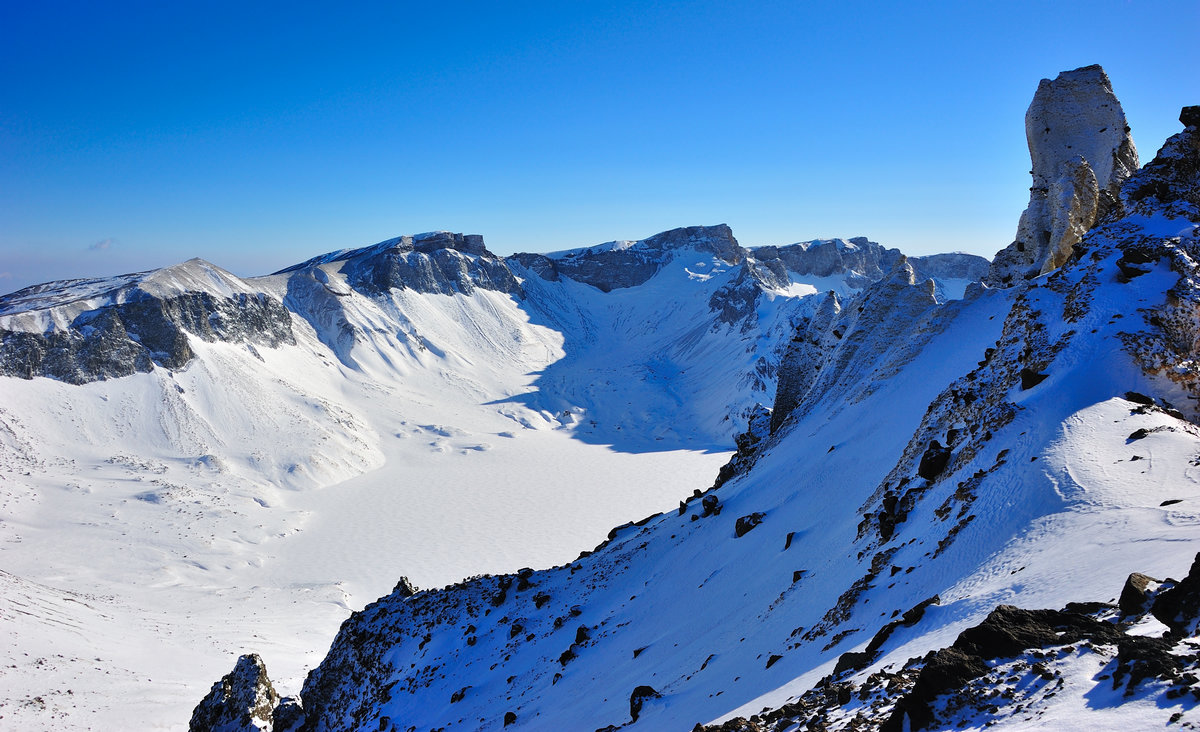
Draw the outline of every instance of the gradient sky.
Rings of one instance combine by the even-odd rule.
[[[1096,62],[1107,68],[1145,162],[1178,125],[1179,107],[1200,102],[1199,2],[706,2],[317,3],[5,2],[0,12],[0,293],[50,279],[120,273],[202,257],[241,275],[264,274],[323,252],[439,228],[481,234],[496,253],[551,250],[647,236],[677,226],[728,222],[743,245],[781,244],[821,237],[862,235],[913,254],[961,249],[989,256],[1011,241],[1029,186],[1023,117],[1040,78]]]

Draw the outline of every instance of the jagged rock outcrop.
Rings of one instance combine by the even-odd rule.
[[[193,260],[174,267],[106,280],[73,280],[32,287],[0,298],[0,374],[28,379],[44,376],[75,384],[151,371],[156,366],[174,369],[183,368],[195,355],[188,342],[189,334],[208,342],[221,341],[274,347],[295,342],[290,313],[271,295],[202,260]]]
[[[777,261],[785,270],[801,275],[827,276],[846,275],[850,284],[855,287],[863,287],[882,278],[896,267],[904,256],[898,249],[885,247],[864,237],[856,237],[848,239],[815,240],[783,246],[767,246],[752,248],[752,256],[762,266],[771,268],[785,284],[787,280],[786,272],[774,265]],[[986,275],[990,263],[985,258],[965,253],[946,253],[933,255],[906,257],[918,281],[930,278],[980,280]]]
[[[214,684],[208,695],[199,703],[193,712],[189,726],[189,732],[270,732],[275,727],[275,708],[282,701],[269,680],[263,660],[256,654],[247,654],[239,658],[233,671]]]
[[[369,247],[331,253],[282,270],[276,274],[288,273],[337,262],[343,263],[340,269],[351,286],[370,295],[384,293],[391,289],[410,289],[420,292],[443,294],[470,294],[477,288],[521,295],[520,283],[503,260],[486,249],[482,236],[439,231],[391,239]]]
[[[783,732],[801,724],[810,729],[846,730],[879,729],[886,731],[959,728],[961,721],[991,720],[984,727],[1020,714],[1027,723],[1040,705],[1063,691],[1086,696],[1120,690],[1126,697],[1138,691],[1157,697],[1160,703],[1188,709],[1200,695],[1199,660],[1191,650],[1196,627],[1164,639],[1128,632],[1145,611],[1120,617],[1113,606],[1100,602],[1071,603],[1059,610],[1029,610],[999,604],[983,621],[962,631],[951,645],[908,660],[900,669],[882,669],[863,677],[843,673],[865,668],[871,659],[869,654],[846,653],[839,661],[838,668],[793,702],[748,718],[739,717],[719,725],[696,725],[694,732]],[[1068,679],[1061,670],[1070,666],[1062,661],[1091,656],[1109,659],[1104,672]],[[1185,580],[1168,584],[1155,597],[1156,604],[1165,606],[1185,588],[1200,584],[1200,560],[1198,556]],[[1190,595],[1187,616],[1194,618],[1198,606]],[[920,623],[921,614],[906,615],[906,626]]]
[[[1200,369],[1196,365],[1196,357],[1200,352],[1200,177],[1200,107],[1185,107],[1179,117],[1186,129],[1168,139],[1154,159],[1124,184],[1123,193],[1133,214],[1165,216],[1176,222],[1177,235],[1166,238],[1142,237],[1130,226],[1115,221],[1110,227],[1113,236],[1127,239],[1117,264],[1120,278],[1127,280],[1149,271],[1155,262],[1166,261],[1177,278],[1162,306],[1142,311],[1145,328],[1123,334],[1122,341],[1144,372],[1175,387],[1174,403],[1193,420],[1200,418],[1200,405],[1194,397],[1200,392]]]
[[[918,283],[913,270],[906,258],[902,257],[886,277],[867,288],[844,305],[832,294],[828,295],[806,327],[791,343],[781,362],[776,400],[772,412],[772,432],[776,431],[795,411],[804,409],[806,400],[819,401],[841,400],[850,403],[864,397],[846,393],[847,384],[858,382],[850,375],[863,368],[875,369],[880,384],[922,347],[928,338],[942,329],[945,317],[954,317],[939,306],[931,279]],[[885,353],[889,354],[884,361],[879,360]]]
[[[836,293],[829,292],[825,296],[815,313],[802,330],[798,330],[782,359],[778,377],[778,382],[771,420],[771,431],[775,431],[809,391],[829,354],[834,350],[842,334],[834,332],[833,323],[841,311],[841,303]]]
[[[1020,220],[1015,241],[997,254],[985,281],[992,286],[1009,286],[1061,267],[1083,235],[1111,210],[1119,213],[1122,205],[1119,193],[1122,182],[1138,168],[1138,157],[1120,103],[1114,95],[1108,77],[1100,66],[1095,65],[1060,73],[1054,80],[1042,80],[1026,115],[1026,133],[1033,165],[1030,201]]]

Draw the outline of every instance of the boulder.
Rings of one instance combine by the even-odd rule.
[[[1122,613],[1126,615],[1134,615],[1143,612],[1148,595],[1147,591],[1150,583],[1159,581],[1149,576],[1136,572],[1130,574],[1126,580],[1119,598],[1118,604]]]
[[[648,699],[654,699],[661,698],[661,694],[652,687],[648,685],[640,685],[633,690],[630,697],[630,712],[632,721],[636,722],[640,716],[644,703]]]
[[[736,522],[735,529],[735,536],[739,538],[761,524],[765,514],[761,512],[755,512],[745,516],[739,517]]]
[[[951,456],[951,450],[947,447],[942,446],[938,440],[932,440],[920,460],[917,471],[919,476],[932,481],[944,471],[948,464]]]

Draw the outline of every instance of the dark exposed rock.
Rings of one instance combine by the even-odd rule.
[[[1160,621],[1169,627],[1176,634],[1185,634],[1194,629],[1200,616],[1200,552],[1195,558],[1187,576],[1173,587],[1158,592],[1151,606],[1151,612]]]
[[[213,685],[209,693],[194,710],[189,725],[189,732],[257,732],[261,729],[271,729],[274,723],[274,711],[280,700],[268,677],[262,660],[255,654],[247,654],[239,658],[232,672]]]
[[[1125,636],[1118,641],[1117,667],[1113,673],[1113,688],[1117,689],[1124,683],[1126,687],[1125,695],[1131,695],[1136,687],[1144,680],[1149,678],[1168,679],[1174,678],[1182,667],[1182,661],[1171,653],[1173,644],[1163,639],[1143,636]]]
[[[272,732],[300,732],[306,720],[306,716],[303,708],[302,701],[299,697],[283,697],[273,712],[274,720]]]
[[[654,699],[661,698],[661,694],[652,687],[648,685],[640,685],[633,690],[630,697],[630,713],[632,720],[636,722],[640,715],[644,704],[647,699]]]
[[[739,538],[761,524],[765,514],[761,512],[755,512],[745,516],[739,517],[736,522],[735,529],[735,536]]]
[[[1022,390],[1027,390],[1032,388],[1048,378],[1048,374],[1039,373],[1029,368],[1024,368],[1020,371],[1021,387]]]
[[[745,250],[740,247],[728,226],[722,224],[714,226],[699,226],[674,229],[625,246],[602,246],[573,251],[553,259],[552,270],[541,263],[531,259],[533,271],[553,271],[556,276],[564,276],[591,285],[604,292],[640,285],[653,277],[673,250],[688,247],[710,252],[730,264],[740,264],[745,258]]]
[[[406,576],[402,576],[393,589],[393,593],[398,594],[399,597],[410,597],[416,594],[418,590]]]
[[[504,715],[503,722],[504,726],[506,727],[516,722],[518,716],[512,711],[506,711]]]
[[[951,456],[950,448],[942,446],[938,440],[932,440],[921,458],[917,471],[919,476],[928,480],[934,480],[944,471],[948,464]]]
[[[930,704],[940,693],[959,688],[969,681],[986,673],[989,669],[982,657],[951,647],[930,653],[911,692],[897,703],[894,711],[882,728],[886,732],[898,732],[904,728],[904,721],[907,716],[911,730],[925,729],[934,720]]]
[[[1144,574],[1135,572],[1128,575],[1119,598],[1118,605],[1122,613],[1126,615],[1135,615],[1144,611],[1147,598],[1147,589],[1150,583],[1160,581]]]
[[[516,253],[506,258],[506,262],[514,262],[541,278],[548,281],[557,282],[560,278],[555,260],[542,254],[530,253]]]
[[[40,376],[76,384],[149,372],[156,366],[174,369],[183,368],[194,356],[186,335],[191,334],[203,340],[254,344],[270,347],[295,343],[290,314],[277,299],[263,293],[234,293],[226,298],[206,292],[189,292],[168,297],[154,296],[127,286],[125,301],[80,313],[65,330],[38,332],[0,329],[0,374],[29,379]],[[7,300],[21,297],[23,290],[0,300],[1,309]]]
[[[771,410],[756,402],[749,412],[746,431],[735,436],[736,451],[729,461],[721,467],[712,487],[716,489],[734,477],[747,471],[752,467],[765,440],[770,435]]]
[[[937,594],[928,598],[907,611],[898,619],[887,624],[878,631],[862,652],[848,651],[840,656],[832,674],[836,676],[848,670],[860,670],[874,661],[878,656],[879,652],[895,630],[901,627],[911,627],[921,620],[928,606],[940,604],[940,598]]]
[[[1180,122],[1186,127],[1195,127],[1200,126],[1200,106],[1186,106],[1181,109],[1179,117]]]
[[[760,285],[762,278],[749,268],[743,268],[734,279],[716,290],[709,298],[709,309],[717,315],[718,321],[731,325],[742,324],[746,329],[753,324],[753,316],[756,312],[762,290]]]
[[[721,508],[718,497],[715,495],[710,494],[705,496],[702,500],[703,516],[719,515]]]
[[[353,287],[369,294],[382,293],[394,288],[449,295],[458,292],[469,295],[477,288],[521,295],[522,290],[518,281],[504,261],[486,249],[481,236],[435,232],[411,237],[405,236],[362,249],[342,254],[337,258],[346,260],[342,270]]]
[[[1125,183],[1121,192],[1131,201],[1133,211],[1147,213],[1156,208],[1165,214],[1187,217],[1195,220],[1200,198],[1200,127],[1187,121],[1195,121],[1195,107],[1186,107],[1181,111],[1180,118],[1185,123],[1185,129],[1167,140],[1153,160],[1148,163]]]
[[[950,647],[930,654],[910,693],[899,702],[884,729],[901,730],[906,715],[913,730],[925,729],[933,719],[931,704],[938,695],[957,689],[988,672],[986,661],[1014,657],[1029,649],[1039,649],[1079,642],[1084,639],[1100,643],[1115,643],[1126,636],[1114,626],[1080,613],[1050,610],[1025,610],[1003,604],[994,609],[981,624],[964,630]]]

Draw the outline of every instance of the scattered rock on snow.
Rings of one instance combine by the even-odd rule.
[[[735,536],[739,538],[761,524],[765,514],[761,512],[755,512],[745,516],[739,517],[736,522],[735,529]]]
[[[648,699],[654,699],[661,698],[661,694],[652,687],[648,685],[640,685],[633,690],[630,697],[630,712],[632,721],[637,721],[643,708],[644,703]]]

